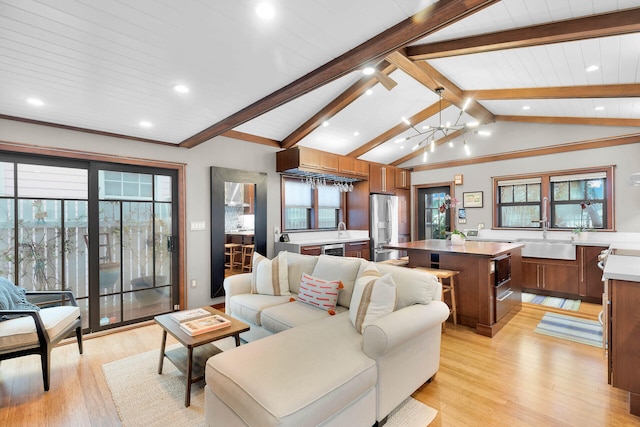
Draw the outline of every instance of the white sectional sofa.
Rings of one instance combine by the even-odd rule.
[[[326,256],[309,256],[283,252],[278,258],[286,257],[288,289],[280,289],[284,295],[268,295],[252,293],[252,273],[230,276],[224,281],[226,312],[250,325],[252,329],[241,337],[249,343],[209,358],[206,366],[205,407],[205,421],[208,426],[295,426],[328,425],[371,426],[385,421],[388,414],[419,387],[434,376],[439,368],[441,325],[449,315],[448,307],[443,303],[440,284],[434,276],[419,270],[376,263],[382,281],[389,283],[388,272],[395,287],[395,311],[377,317],[375,310],[370,307],[368,313],[375,315],[362,323],[354,323],[353,317],[358,316],[367,297],[356,290],[355,307],[350,311],[354,289],[363,289],[361,283],[374,264],[360,259]],[[303,272],[324,280],[340,280],[344,286],[339,292],[335,313],[296,300]]]

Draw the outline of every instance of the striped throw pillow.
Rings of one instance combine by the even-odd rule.
[[[272,261],[256,252],[253,257],[251,293],[279,296],[290,295],[288,276],[288,271],[287,256],[285,250],[277,255]]]
[[[331,281],[317,278],[303,272],[299,287],[298,300],[327,311],[331,314],[335,314],[335,308],[337,303],[339,291],[343,286],[341,281],[337,280]]]
[[[396,304],[396,286],[391,274],[381,275],[373,263],[370,263],[356,281],[350,306],[349,311],[350,320],[358,332],[362,333],[365,327],[374,320],[378,318],[394,311]]]

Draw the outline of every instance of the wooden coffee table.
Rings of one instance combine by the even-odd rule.
[[[164,357],[168,358],[186,377],[185,407],[190,406],[191,384],[204,379],[205,366],[208,358],[222,351],[211,342],[232,336],[235,338],[236,347],[240,345],[240,334],[247,331],[251,328],[244,323],[210,307],[202,307],[212,313],[220,315],[230,320],[231,326],[195,336],[191,336],[183,331],[178,323],[167,314],[157,316],[153,319],[162,327],[163,331],[159,362],[158,373],[162,373]],[[183,347],[165,352],[167,333],[171,334]]]

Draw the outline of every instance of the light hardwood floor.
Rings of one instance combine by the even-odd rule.
[[[441,368],[433,382],[425,385],[414,394],[415,398],[437,409],[439,413],[431,426],[640,426],[640,418],[628,415],[628,394],[608,386],[606,379],[606,363],[601,349],[540,335],[532,332],[546,310],[527,305],[492,339],[478,335],[466,327],[448,324],[442,338]],[[101,368],[104,363],[159,348],[162,331],[156,324],[85,340],[85,355],[79,356],[76,344],[60,346],[53,351],[51,390],[44,394],[38,357],[30,356],[2,362],[0,366],[0,426],[118,426],[120,422]],[[580,315],[594,319],[600,307],[596,305],[583,304]]]

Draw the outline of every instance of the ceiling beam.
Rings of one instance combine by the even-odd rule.
[[[425,148],[427,150],[427,146],[422,150],[417,150],[408,154],[405,156],[389,164],[392,166],[398,166],[405,162],[410,160],[423,154]],[[437,147],[454,139],[460,136],[464,135],[465,131],[461,129],[453,132],[444,137],[439,139],[435,142],[435,146]]]
[[[510,152],[499,153],[456,160],[413,166],[413,172],[432,170],[469,165],[475,165],[483,163],[533,157],[538,156],[592,149],[610,147],[640,142],[640,134],[632,134],[592,140],[573,142],[546,147],[542,147],[531,149],[521,150]]]
[[[259,144],[274,147],[280,148],[280,142],[276,140],[238,131],[234,130],[230,130],[223,133],[222,136]]]
[[[567,86],[563,87],[525,88],[498,89],[476,90],[464,91],[464,97],[470,97],[476,100],[503,100],[526,99],[547,99],[580,98],[613,98],[640,97],[640,84],[613,84],[611,85]]]
[[[181,142],[179,146],[191,148],[278,107],[372,62],[377,62],[392,52],[473,14],[478,11],[500,0],[443,0],[433,4],[419,13],[397,24],[284,87],[227,117]]]
[[[412,127],[403,122],[402,121],[401,123],[386,131],[355,150],[347,154],[348,157],[358,157],[378,146],[388,141],[403,132]],[[440,109],[440,103],[437,102],[409,118],[408,119],[410,123],[417,124],[437,114]],[[448,101],[443,100],[442,105],[443,109],[451,105]]]
[[[407,56],[413,60],[423,60],[517,48],[588,39],[592,38],[633,33],[640,31],[640,8],[636,8],[604,14],[573,19],[486,34],[481,34],[468,37],[427,44],[416,45],[407,47]]]
[[[318,128],[323,122],[334,116],[354,101],[372,87],[378,83],[379,79],[375,77],[370,77],[364,76],[324,107],[284,139],[281,144],[281,148],[289,148],[295,145],[314,130]],[[383,60],[383,64],[379,64],[377,68],[380,69],[380,73],[387,75],[396,70],[395,66]]]
[[[496,121],[520,122],[535,123],[558,124],[586,125],[607,126],[621,126],[640,127],[640,119],[624,118],[604,118],[582,117],[566,117],[544,116],[526,116],[504,115],[496,115],[495,117]]]

